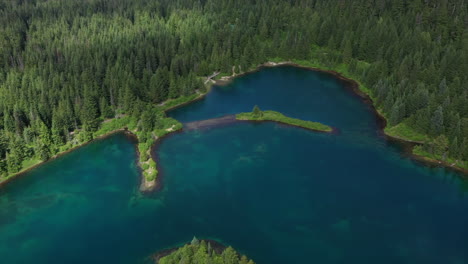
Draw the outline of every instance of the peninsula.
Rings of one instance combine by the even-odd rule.
[[[236,119],[240,120],[257,121],[272,121],[284,124],[303,128],[315,131],[324,132],[332,132],[333,128],[329,126],[316,122],[309,121],[288,117],[278,112],[269,110],[265,111],[260,110],[259,106],[255,106],[252,112],[240,113],[236,115]]]

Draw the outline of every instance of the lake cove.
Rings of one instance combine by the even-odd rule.
[[[242,77],[225,86],[215,86],[205,99],[172,111],[169,115],[183,122],[191,122],[251,111],[254,106],[280,112],[287,116],[326,124],[340,130],[340,134],[320,133],[274,123],[237,122],[186,130],[169,136],[160,142],[155,153],[163,183],[161,191],[142,196],[138,189],[140,181],[135,146],[125,135],[119,134],[97,141],[35,169],[0,188],[0,255],[3,263],[145,263],[154,252],[182,245],[192,240],[193,236],[220,241],[261,264],[292,263],[463,263],[468,261],[468,209],[467,184],[457,173],[441,168],[427,168],[405,157],[400,146],[386,141],[379,131],[379,125],[371,107],[365,104],[341,81],[327,74],[291,67],[266,68]]]

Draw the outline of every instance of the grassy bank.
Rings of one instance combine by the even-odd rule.
[[[443,163],[447,166],[456,166],[464,169],[468,169],[468,165],[467,162],[462,161],[453,159],[454,158],[443,158],[442,155],[438,155],[432,154],[424,150],[422,146],[415,146],[412,153],[422,158],[423,160],[435,163]]]
[[[278,112],[274,111],[260,111],[262,110],[254,111],[253,112],[241,113],[236,115],[236,119],[240,120],[263,121],[272,121],[294,126],[300,127],[316,131],[330,132],[334,129],[326,125],[317,122],[307,121],[299,119],[288,117]]]
[[[182,129],[183,125],[175,119],[166,117],[164,113],[164,117],[158,120],[153,130],[149,131],[143,131],[138,129],[138,124],[139,120],[133,117],[126,116],[118,119],[114,119],[102,124],[100,129],[95,133],[98,135],[110,131],[125,128],[134,134],[138,140],[138,147],[139,159],[138,164],[142,170],[143,180],[142,190],[149,190],[155,187],[155,183],[158,175],[157,162],[151,158],[151,148],[157,140],[171,133]],[[154,117],[169,110],[191,102],[203,96],[206,93],[197,93],[189,96],[183,96],[173,99],[168,100],[161,104],[154,107]]]
[[[158,172],[156,161],[151,158],[151,148],[156,141],[168,134],[178,130],[182,129],[183,125],[175,119],[171,118],[164,118],[161,122],[159,128],[156,129],[150,132],[135,132],[139,140],[138,146],[139,156],[139,162],[146,183],[153,183],[157,180]]]
[[[375,105],[377,99],[370,89],[360,81],[361,76],[351,73],[349,64],[341,63],[335,64],[330,62],[324,63],[321,61],[329,61],[331,60],[322,60],[328,56],[335,57],[339,54],[336,51],[315,46],[311,49],[311,59],[307,60],[289,60],[277,57],[269,60],[272,62],[278,63],[287,61],[298,66],[322,70],[335,72],[347,79],[351,79],[357,83],[359,91],[368,96],[374,103],[377,113],[388,121],[389,117],[389,113],[386,113],[380,108]],[[384,129],[385,135],[405,141],[428,145],[433,144],[435,138],[423,133],[417,131],[408,124],[408,120],[403,120],[401,123],[392,126],[388,124]],[[450,158],[443,159],[440,155],[433,154],[416,147],[413,151],[414,154],[420,158],[436,163],[445,164],[449,164],[453,167],[457,167],[466,170],[468,169],[468,161],[454,160]],[[364,72],[369,69],[370,65],[369,63],[362,61],[356,61],[355,66],[358,72]]]
[[[103,123],[101,128],[97,131],[93,133],[89,133],[81,130],[77,130],[69,135],[74,139],[69,141],[65,144],[58,147],[54,153],[55,154],[48,159],[44,160],[40,158],[35,156],[23,160],[21,164],[21,168],[18,172],[10,174],[0,180],[0,184],[1,183],[15,177],[36,167],[46,162],[61,156],[67,153],[85,145],[93,140],[107,137],[107,136],[124,129],[133,123],[131,121],[129,124],[129,118],[122,118],[122,121],[119,117],[119,119],[112,119],[108,121],[110,122]]]
[[[97,139],[104,138],[116,132],[125,130],[137,137],[138,141],[139,160],[138,163],[142,169],[142,173],[145,181],[154,183],[157,177],[158,173],[156,162],[151,159],[151,147],[157,139],[182,128],[182,124],[174,119],[165,117],[163,114],[161,118],[157,120],[155,127],[152,131],[143,131],[138,128],[141,122],[138,118],[128,115],[119,115],[118,117],[105,120],[101,120],[99,127],[95,132],[90,132],[78,129],[70,133],[71,140],[56,149],[53,156],[49,159],[43,160],[37,157],[33,157],[23,160],[22,167],[18,172],[10,174],[0,180],[0,183],[8,180],[27,171],[39,166],[45,162],[65,154],[75,149],[85,145],[91,141]],[[175,99],[171,99],[158,106],[154,106],[154,115],[159,116],[167,110],[171,109],[198,99],[206,93],[198,93],[188,96],[183,96]]]

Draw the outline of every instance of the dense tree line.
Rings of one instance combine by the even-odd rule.
[[[34,157],[44,160],[58,152],[62,146],[73,140],[87,141],[104,119],[125,114],[145,119],[153,119],[145,110],[152,104],[157,104],[167,99],[192,94],[204,87],[199,78],[218,70],[229,72],[234,64],[244,70],[275,57],[286,59],[315,60],[329,66],[345,64],[348,70],[369,88],[378,106],[388,117],[390,126],[403,124],[413,131],[427,136],[426,150],[435,154],[460,160],[468,160],[468,9],[464,0],[236,0],[87,0],[67,1],[45,0],[0,0],[0,129],[0,174],[13,173],[21,169],[23,161]],[[83,131],[77,139],[71,132],[79,130]],[[331,52],[315,52],[316,46]]]
[[[232,247],[228,247],[221,252],[216,252],[220,250],[213,249],[211,243],[195,238],[190,243],[178,249],[166,256],[159,259],[157,263],[162,264],[178,264],[182,263],[187,264],[198,264],[196,263],[205,264],[209,263],[214,264],[254,264],[254,262],[243,255],[241,257]]]

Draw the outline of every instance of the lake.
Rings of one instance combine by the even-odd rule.
[[[372,110],[341,81],[328,74],[288,66],[263,69],[237,79],[227,86],[215,86],[205,99],[172,111],[168,114],[184,123],[248,111],[257,105],[264,110],[275,110],[292,117],[321,122],[339,129],[339,134],[324,134],[272,123],[238,123],[205,129],[185,131],[168,136],[160,143],[157,152],[163,185],[161,192],[143,195],[138,192],[139,178],[134,142],[122,133],[92,143],[31,171],[0,188],[0,254],[2,263],[145,263],[148,255],[161,249],[176,246],[191,240],[193,236],[215,239],[232,246],[260,264],[293,263],[440,263],[455,264],[468,263],[468,209],[467,182],[454,172],[441,168],[427,168],[407,158],[398,144],[388,142],[379,131],[377,119]]]

